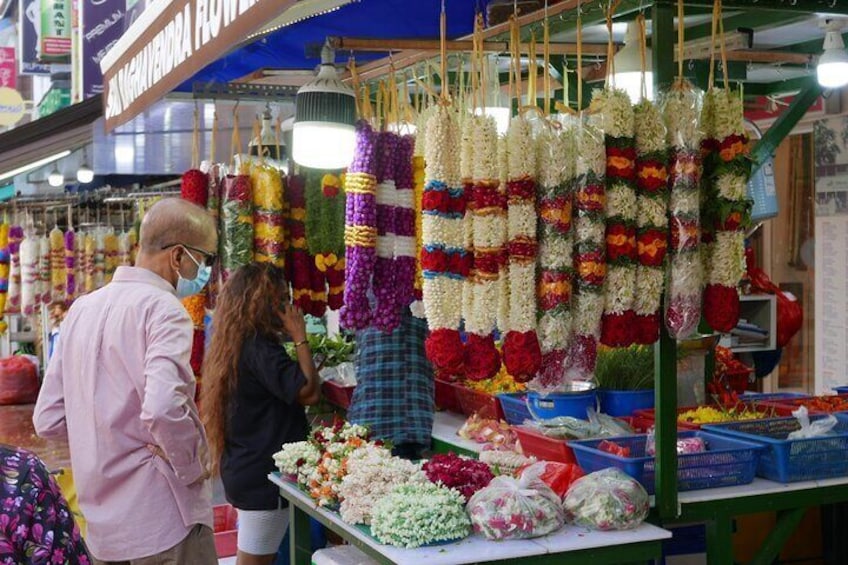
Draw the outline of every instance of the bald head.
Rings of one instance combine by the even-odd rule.
[[[165,247],[179,243],[199,247],[213,251],[216,246],[216,228],[213,218],[205,209],[190,202],[177,198],[165,198],[155,203],[145,214],[141,225],[140,236],[140,248],[143,253],[154,254],[160,251]]]

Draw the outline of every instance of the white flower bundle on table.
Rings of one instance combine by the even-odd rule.
[[[321,458],[321,451],[308,441],[301,441],[284,444],[281,450],[273,455],[274,462],[280,472],[292,477],[301,485],[305,484],[309,477],[317,466]]]

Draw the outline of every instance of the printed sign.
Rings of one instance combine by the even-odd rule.
[[[71,0],[41,0],[41,20],[40,57],[42,61],[55,62],[66,62],[71,52]]]
[[[40,59],[41,33],[41,0],[19,0],[18,40],[19,70],[19,74],[40,75],[49,75],[51,71],[50,65],[42,63]]]
[[[18,72],[15,49],[11,47],[4,47],[0,49],[0,87],[7,87],[12,89],[16,89],[16,81]]]
[[[81,21],[84,32],[81,39],[82,73],[82,90],[84,99],[103,93],[103,78],[100,66],[101,61],[105,55],[119,39],[124,32],[125,8],[125,0],[81,0]]]
[[[5,126],[10,126],[16,124],[23,116],[25,112],[25,106],[24,101],[20,93],[13,89],[6,87],[0,87],[0,125]]]

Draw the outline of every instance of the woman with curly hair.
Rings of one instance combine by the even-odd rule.
[[[219,295],[213,323],[213,335],[203,367],[203,389],[201,405],[215,472],[220,472],[227,500],[238,510],[238,565],[271,564],[288,526],[288,513],[276,487],[267,480],[267,475],[274,470],[273,455],[283,443],[305,440],[309,431],[304,406],[317,403],[320,396],[319,379],[308,345],[303,312],[290,303],[288,289],[283,270],[268,263],[257,263],[244,266],[231,275]],[[298,362],[289,357],[283,345],[285,337],[294,341]]]

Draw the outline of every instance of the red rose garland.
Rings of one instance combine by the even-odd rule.
[[[292,289],[292,302],[301,308],[305,313],[318,317],[324,316],[326,308],[326,288],[323,275],[316,266],[314,257],[309,254],[307,243],[305,223],[306,213],[305,179],[301,176],[293,176],[289,178],[288,188],[288,199],[290,206],[290,212],[287,224],[290,244],[287,252],[286,269],[286,274]]]

